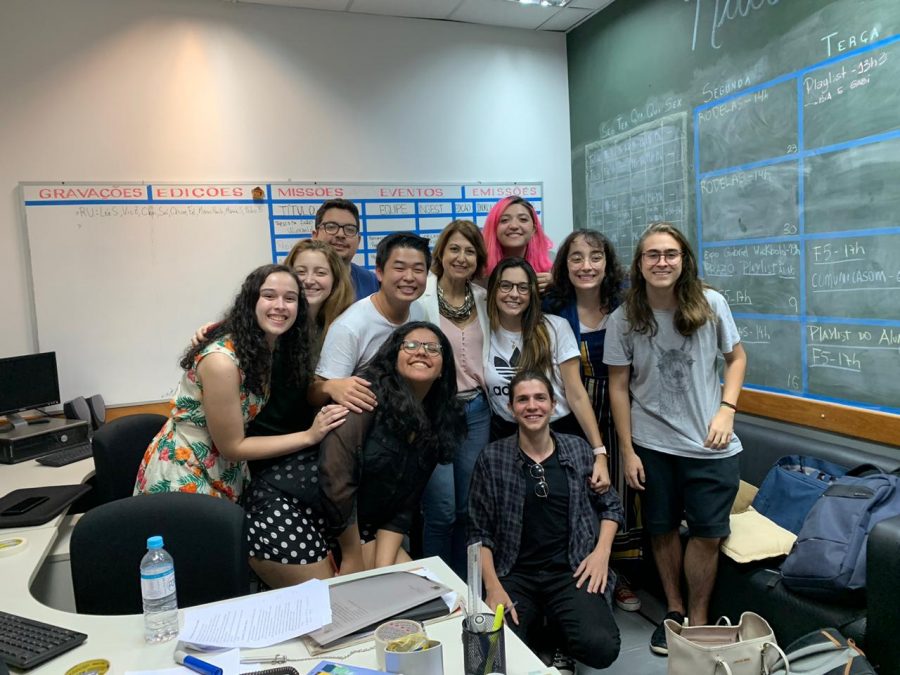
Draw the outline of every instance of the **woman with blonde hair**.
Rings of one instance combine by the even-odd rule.
[[[332,246],[320,240],[305,239],[296,243],[284,261],[285,265],[295,270],[303,283],[303,291],[310,309],[310,326],[312,333],[313,352],[317,358],[321,345],[321,341],[333,321],[354,302],[354,293],[348,269]]]

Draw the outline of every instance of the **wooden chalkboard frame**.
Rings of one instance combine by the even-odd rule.
[[[777,394],[749,389],[743,389],[739,401],[739,411],[751,414],[831,432],[851,436],[900,448],[900,416],[843,405],[825,403],[788,395]]]

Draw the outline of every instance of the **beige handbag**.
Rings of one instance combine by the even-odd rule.
[[[725,616],[715,625],[689,627],[681,625],[670,619],[665,620],[668,650],[668,675],[765,675],[783,653],[778,646],[771,628],[767,621],[753,612],[743,612],[739,624],[732,626]]]

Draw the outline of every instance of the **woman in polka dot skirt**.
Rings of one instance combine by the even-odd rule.
[[[250,463],[252,480],[245,496],[244,506],[246,511],[251,567],[269,587],[275,588],[297,584],[312,578],[328,578],[333,576],[333,567],[328,557],[329,547],[326,541],[318,485],[318,461],[319,445],[286,456]],[[304,286],[312,345],[319,347],[331,323],[350,303],[353,293],[348,271],[334,250],[327,243],[311,240],[301,240],[284,262],[296,271]],[[272,399],[252,431],[260,435],[283,433],[282,429],[305,424],[317,411],[305,402],[305,390],[284,386],[275,391],[277,372],[273,379]],[[317,361],[319,354],[316,348],[311,358]]]

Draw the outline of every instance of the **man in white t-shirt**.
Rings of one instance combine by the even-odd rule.
[[[408,322],[426,319],[424,310],[413,302],[424,293],[431,256],[427,239],[411,233],[396,233],[388,236],[379,243],[376,254],[376,275],[381,286],[377,292],[356,302],[335,320],[325,337],[316,371],[316,380],[309,390],[309,401],[319,407],[330,400],[344,405],[354,412],[373,409],[376,402],[368,381],[352,374],[374,355],[394,329]]]

